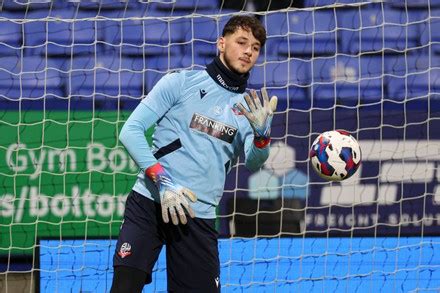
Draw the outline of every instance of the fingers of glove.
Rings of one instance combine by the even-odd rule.
[[[273,113],[274,112],[276,111],[278,99],[277,96],[272,96],[271,100],[270,101],[270,105]]]
[[[253,101],[256,107],[256,109],[261,109],[262,107],[262,105],[259,97],[258,96],[257,92],[255,90],[251,90],[251,94],[253,98]]]
[[[178,217],[176,211],[176,206],[170,206],[168,210],[169,210],[169,213],[171,217],[172,222],[174,225],[178,225],[179,223]]]
[[[266,108],[268,107],[270,102],[269,101],[268,94],[266,88],[262,88],[261,91],[262,94],[264,107]]]
[[[245,94],[244,97],[245,100],[248,106],[249,106],[250,112],[255,112],[256,110],[256,106],[254,102],[254,98],[252,98],[247,94]],[[251,93],[252,95],[252,90]]]
[[[163,218],[164,223],[169,223],[168,208],[168,206],[162,203],[161,206],[162,216],[162,220]]]
[[[182,200],[182,203],[181,203],[185,208],[188,212],[192,219],[193,218],[195,217],[195,214],[189,204],[187,200]]]
[[[187,223],[187,219],[184,211],[182,207],[182,205],[178,204],[175,207],[175,208],[177,211],[178,216],[180,220],[180,223],[185,224]],[[176,226],[178,223],[177,224],[173,222]],[[177,221],[177,216],[176,219]]]
[[[182,191],[181,192],[189,199],[193,202],[196,202],[197,201],[197,197],[195,193],[191,190],[187,188],[182,188]]]
[[[250,121],[254,121],[255,119],[253,115],[249,112],[246,109],[241,103],[237,103],[236,105],[237,107],[244,116]]]

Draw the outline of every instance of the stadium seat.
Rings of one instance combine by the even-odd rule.
[[[170,1],[172,5],[171,8],[175,10],[185,10],[193,12],[208,10],[214,7],[218,7],[218,5],[217,1],[209,0],[180,0],[178,1]]]
[[[385,65],[388,73],[386,80],[388,87],[388,97],[393,100],[402,101],[409,98],[419,98],[430,97],[428,96],[434,94],[438,97],[440,94],[440,62],[439,58],[434,56],[424,55],[406,55],[392,56],[386,59]]]
[[[100,36],[99,31],[96,30],[96,21],[85,20],[85,18],[95,16],[91,13],[84,12],[78,13],[73,10],[55,10],[52,14],[53,17],[64,19],[75,19],[75,22],[53,21],[48,22],[47,27],[48,34],[47,34],[49,43],[47,50],[47,55],[66,55],[87,54],[96,53],[96,46],[100,46],[94,42],[100,40]]]
[[[326,10],[306,11],[305,10],[299,11],[281,12],[269,13],[265,18],[264,22],[267,27],[267,32],[270,39],[268,43],[267,49],[274,54],[293,55],[331,55],[335,54],[337,45],[336,36],[335,14],[333,9]]]
[[[438,29],[440,26],[440,8],[430,10],[431,17],[429,17],[428,11],[425,11],[425,18],[427,20],[420,24],[421,35],[420,40],[421,45],[426,46],[431,46],[433,52],[440,55],[440,29]]]
[[[310,79],[309,79],[311,67],[311,62],[303,59],[291,58],[293,59],[279,62],[267,62],[260,64],[258,64],[252,69],[249,81],[249,85],[253,87],[258,88],[265,86],[276,87],[285,87],[289,85],[302,86],[310,85]]]
[[[10,56],[0,58],[0,96],[3,96],[10,100],[19,99],[40,99],[52,96],[54,95],[64,97],[64,90],[63,82],[60,76],[60,72],[56,67],[56,65],[49,60],[38,56],[34,57],[25,57]]]
[[[147,56],[145,60],[146,62],[145,83],[147,92],[149,92],[159,80],[162,77],[168,72],[174,69],[172,64],[167,56],[150,56],[152,57]]]
[[[353,106],[360,102],[365,104],[377,102],[382,99],[383,75],[382,57],[374,56],[338,56],[337,57],[323,58],[317,58],[312,60],[312,85],[310,95],[316,105],[332,106],[334,103]]]
[[[259,89],[263,87],[267,88],[271,95],[277,95],[280,100],[280,110],[283,106],[282,105],[286,106],[289,101],[296,104],[303,104],[307,99],[307,87],[310,86],[309,74],[311,63],[309,61],[298,59],[290,59],[292,60],[281,62],[269,62],[258,64],[252,69],[248,85],[250,88]]]
[[[95,45],[95,42],[101,39],[99,32],[96,29],[96,22],[88,20],[80,20],[83,18],[93,17],[95,15],[91,12],[83,12],[79,13],[74,10],[55,10],[38,10],[27,13],[26,18],[32,20],[24,24],[24,42],[26,55],[66,55],[87,54],[94,53],[99,43]],[[65,21],[55,19],[64,19]],[[46,21],[50,18],[52,20]],[[74,19],[75,21],[68,21]]]
[[[183,32],[188,30],[188,26],[190,26],[190,20],[186,18],[179,18],[173,19],[165,18],[162,13],[152,12],[145,16],[139,11],[127,11],[124,15],[125,18],[132,17],[137,19],[111,20],[107,20],[101,24],[100,29],[104,31],[104,38],[106,50],[121,50],[123,55],[161,55],[164,47],[183,41]]]
[[[22,25],[11,21],[7,19],[16,19],[20,18],[20,14],[11,13],[7,12],[2,12],[1,15],[2,19],[0,19],[0,25],[1,29],[0,32],[0,56],[9,55],[20,55],[20,51],[22,44]]]
[[[45,10],[40,10],[32,11],[26,14],[26,19],[29,20],[24,23],[24,35],[23,35],[26,55],[38,55],[43,54],[45,49],[47,40],[46,25],[45,19],[50,16],[50,10],[43,9]]]
[[[194,47],[194,52],[199,55],[208,56],[213,56],[217,55],[216,42],[219,36],[221,36],[223,28],[230,16],[216,17],[201,16],[197,16],[192,19],[191,25],[187,26],[184,32],[184,40],[187,42],[192,42]]]
[[[419,42],[419,25],[417,22],[424,17],[418,10],[407,10],[394,9],[388,5],[384,4],[382,10],[382,4],[369,4],[346,10],[338,10],[337,15],[339,30],[339,36],[342,52],[354,54],[361,52],[375,52],[380,53],[383,49],[387,53],[394,53],[403,51],[417,46]]]
[[[347,4],[366,3],[371,3],[371,0],[304,0],[304,6],[307,7],[317,7],[329,5],[338,5]]]
[[[21,11],[19,10],[26,11],[36,9],[49,9],[53,6],[52,1],[48,0],[3,0],[1,4],[3,10],[16,11]]]
[[[413,0],[409,1],[393,0],[389,0],[388,3],[392,5],[394,7],[406,9],[406,8],[411,9],[416,9],[418,8],[423,9],[434,8],[438,8],[440,7],[440,3],[439,1],[427,0]]]
[[[100,1],[92,0],[70,0],[67,2],[69,2],[73,4],[78,8],[82,10],[116,10],[121,9],[119,10],[129,9],[137,7],[139,1],[135,0],[122,0],[118,1],[110,0],[98,0]]]
[[[143,60],[139,58],[126,58],[117,56],[97,55],[95,61],[95,56],[83,57],[75,57],[70,61],[64,63],[64,68],[67,72],[66,76],[67,82],[67,92],[69,96],[79,96],[103,100],[108,99],[112,99],[116,100],[121,97],[128,97],[134,99],[140,99],[143,95],[143,79],[144,71]]]

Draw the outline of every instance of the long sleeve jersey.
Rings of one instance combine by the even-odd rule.
[[[141,170],[138,175],[133,190],[153,200],[159,202],[157,191],[149,178],[145,177],[144,170],[158,161],[169,174],[176,184],[189,188],[197,195],[198,201],[190,204],[198,218],[216,218],[215,210],[222,196],[225,182],[225,177],[241,152],[244,150],[246,166],[251,170],[256,170],[265,162],[269,153],[269,147],[258,149],[253,142],[254,137],[252,129],[246,118],[235,109],[234,104],[240,102],[245,105],[243,94],[231,91],[220,85],[219,80],[215,81],[205,70],[183,71],[166,74],[134,110],[121,130],[120,139]],[[149,146],[145,138],[145,131],[156,122],[152,146]]]

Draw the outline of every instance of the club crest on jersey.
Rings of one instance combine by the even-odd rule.
[[[215,115],[221,115],[223,113],[223,109],[219,106],[217,106],[219,105],[215,106],[212,110]]]
[[[195,129],[199,131],[229,143],[233,143],[232,142],[237,132],[237,128],[228,125],[218,121],[212,119],[198,113],[194,113],[190,124],[190,128]]]
[[[118,255],[122,258],[124,258],[131,255],[131,245],[129,243],[125,242],[126,243],[123,243],[118,253]]]

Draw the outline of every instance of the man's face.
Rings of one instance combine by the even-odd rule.
[[[254,37],[251,31],[240,28],[232,34],[229,34],[223,37],[219,38],[217,46],[220,52],[220,58],[225,65],[231,70],[241,74],[247,73],[255,64],[260,52],[261,43]]]

